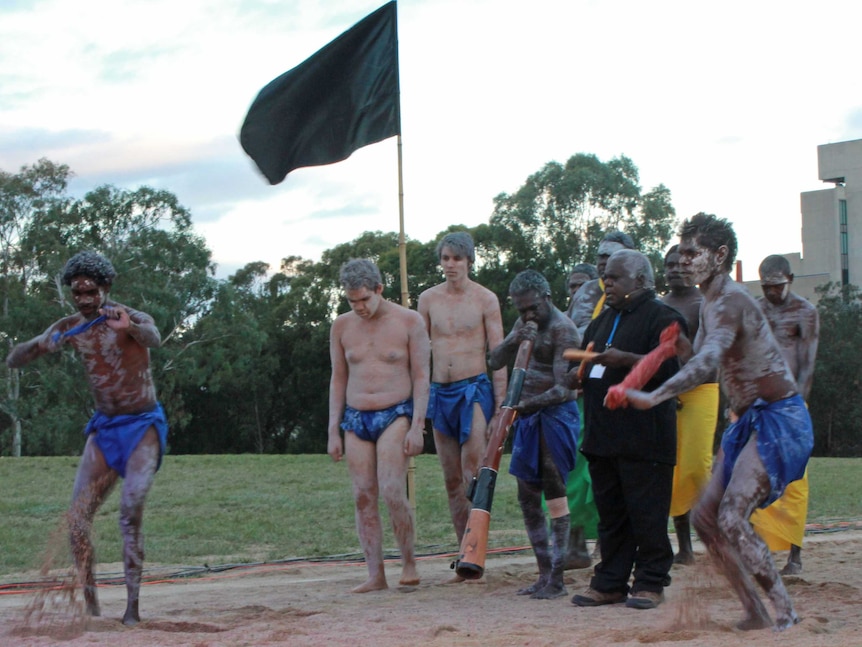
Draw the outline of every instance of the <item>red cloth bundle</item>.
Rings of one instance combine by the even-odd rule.
[[[613,386],[609,389],[605,399],[605,406],[611,409],[615,409],[628,406],[626,395],[628,389],[641,389],[657,371],[663,362],[676,355],[676,343],[679,336],[680,328],[678,322],[673,322],[661,332],[659,345],[638,361],[621,383]]]

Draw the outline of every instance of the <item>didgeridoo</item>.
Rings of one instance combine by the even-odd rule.
[[[517,414],[513,407],[518,404],[533,345],[532,340],[521,341],[516,358],[505,400],[501,407],[501,413],[490,435],[480,470],[473,480],[468,497],[472,503],[472,507],[462,541],[458,558],[452,565],[459,577],[469,580],[478,579],[483,576],[486,557],[492,503],[498,470],[506,438]]]

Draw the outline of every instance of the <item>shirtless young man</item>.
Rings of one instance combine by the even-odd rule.
[[[432,421],[436,449],[442,468],[450,512],[459,545],[462,540],[471,506],[466,496],[467,488],[477,474],[485,447],[490,425],[497,417],[506,393],[506,369],[493,372],[493,384],[486,372],[487,351],[503,342],[503,331],[499,302],[495,294],[469,278],[469,272],[475,260],[474,243],[467,232],[452,232],[443,237],[437,247],[438,258],[445,274],[445,282],[424,291],[419,297],[418,312],[423,317],[431,339],[432,367],[430,394],[427,416]],[[455,582],[464,580],[456,575]]]
[[[779,497],[788,483],[803,476],[813,445],[813,433],[807,409],[763,312],[744,287],[733,282],[729,275],[737,249],[736,236],[729,222],[701,212],[685,222],[680,231],[681,271],[691,285],[698,285],[704,297],[701,315],[701,326],[694,343],[694,353],[679,373],[652,392],[627,391],[628,404],[645,410],[703,383],[719,366],[721,383],[736,421],[725,430],[711,480],[691,516],[696,531],[742,601],[746,617],[736,626],[744,630],[764,628],[773,623],[755,588],[752,578],[764,589],[775,609],[775,627],[780,630],[791,626],[799,620],[766,544],[753,529],[749,519],[756,506],[764,507]]]
[[[7,357],[7,365],[16,369],[67,344],[80,353],[97,410],[85,429],[87,438],[75,480],[69,518],[71,547],[88,614],[100,616],[93,567],[95,559],[90,534],[94,514],[115,485],[119,476],[124,478],[120,503],[120,524],[124,545],[123,549],[127,604],[122,623],[130,626],[139,622],[139,594],[144,554],[141,527],[145,500],[165,450],[168,427],[164,412],[158,402],[149,364],[149,349],[160,346],[160,334],[151,316],[110,300],[108,296],[116,272],[108,259],[92,252],[82,252],[72,257],[65,266],[62,281],[70,287],[77,314],[60,319],[39,336],[15,346]]]
[[[409,458],[422,452],[424,423],[428,399],[430,344],[423,319],[418,313],[384,299],[382,278],[377,266],[368,259],[352,259],[340,269],[340,281],[352,310],[337,317],[330,331],[330,352],[332,369],[329,400],[328,453],[336,463],[346,456],[353,487],[357,531],[369,572],[368,580],[351,591],[359,593],[388,588],[384,568],[381,520],[378,505],[380,493],[385,501],[402,558],[401,585],[419,584],[414,551],[414,521],[405,486]]]
[[[553,599],[567,594],[563,576],[570,526],[566,481],[575,464],[580,421],[575,392],[562,384],[570,363],[563,356],[563,351],[577,345],[578,336],[573,322],[552,304],[547,280],[535,270],[527,270],[517,275],[510,285],[509,293],[520,316],[502,343],[492,350],[488,364],[492,370],[500,370],[515,359],[522,340],[533,339],[534,345],[525,376],[520,402],[515,408],[519,415],[514,424],[513,445],[509,473],[517,477],[519,502],[527,531],[539,568],[539,578],[534,584],[516,592],[537,599]],[[541,501],[544,494],[551,519],[551,542]]]
[[[689,565],[695,562],[691,539],[690,512],[697,501],[710,476],[712,464],[714,440],[719,408],[719,389],[716,373],[705,382],[678,396],[677,423],[677,454],[670,511],[678,540],[678,551],[674,558],[674,564]],[[690,339],[694,339],[699,327],[699,317],[703,296],[696,286],[687,284],[680,271],[680,257],[677,245],[673,245],[664,257],[665,276],[669,291],[661,300],[682,314],[686,321]]]
[[[763,296],[756,299],[763,310],[797,384],[797,389],[804,399],[808,400],[813,380],[816,354],[819,340],[819,316],[816,307],[807,300],[793,293],[790,289],[794,278],[789,263],[784,256],[772,255],[764,259],[759,268]],[[772,550],[790,550],[787,561],[781,571],[781,575],[796,574],[802,572],[801,549],[807,516],[809,487],[807,471],[802,479],[790,483],[780,499],[765,509],[755,511],[751,520],[755,528]]]

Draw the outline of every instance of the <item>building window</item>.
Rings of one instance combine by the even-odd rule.
[[[847,206],[847,201],[843,199],[839,199],[838,204],[840,231],[841,265],[841,276],[842,286],[847,286],[849,283],[849,248],[848,229]]]

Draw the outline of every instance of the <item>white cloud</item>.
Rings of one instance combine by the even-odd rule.
[[[399,19],[406,233],[424,242],[453,222],[474,225],[488,220],[495,194],[512,191],[547,162],[587,151],[605,159],[626,154],[639,168],[644,189],[665,183],[682,217],[704,209],[735,221],[747,275],[767,253],[799,251],[799,192],[817,188],[816,145],[862,137],[862,90],[852,80],[860,5],[838,0],[823,10],[778,1],[703,3],[660,1],[537,0],[529,3],[499,0],[400,0]],[[252,168],[235,138],[248,107],[262,85],[298,63],[382,3],[369,0],[267,2],[221,1],[48,0],[1,14],[0,31],[0,143],[0,168],[11,171],[45,156],[73,167],[79,191],[104,181],[120,185],[146,183],[173,191],[190,210],[223,269],[262,259],[276,267],[282,257],[296,254],[312,257],[367,230],[398,230],[396,145],[393,139],[362,149],[342,164],[295,171],[278,187],[270,187]]]

